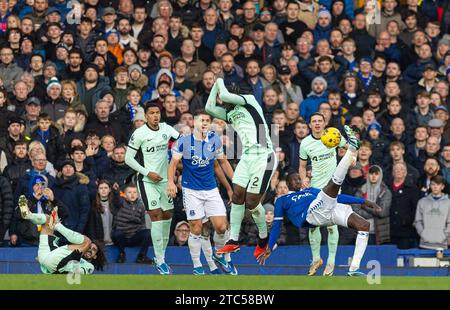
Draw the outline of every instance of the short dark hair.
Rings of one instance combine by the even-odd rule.
[[[194,117],[201,115],[207,115],[211,118],[210,114],[207,113],[205,109],[198,109],[194,111]]]
[[[314,116],[318,116],[322,117],[325,122],[325,116],[322,114],[318,112],[313,113],[310,117],[310,122],[309,120],[310,124],[313,117]]]
[[[47,120],[51,121],[52,120],[49,114],[44,112],[42,113],[40,113],[38,117],[38,121],[43,120]]]
[[[433,182],[437,184],[444,184],[445,186],[446,182],[443,176],[439,175],[435,175],[437,176],[432,177],[430,181],[431,182]]]
[[[145,104],[144,109],[144,113],[148,113],[146,112],[151,108],[156,107],[161,113],[161,108],[159,104],[157,102],[153,101],[147,101]]]
[[[80,151],[84,153],[85,153],[86,149],[85,147],[80,145],[75,145],[77,146],[72,147],[70,151],[70,155],[74,154],[76,151]]]

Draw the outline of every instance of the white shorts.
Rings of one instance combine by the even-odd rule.
[[[307,222],[314,226],[326,226],[337,225],[347,227],[347,222],[349,217],[353,212],[352,208],[348,205],[339,203],[338,204],[336,198],[332,198],[327,195],[321,190],[316,198],[311,204],[308,210],[308,214],[306,218]]]
[[[187,188],[183,188],[182,192],[183,194],[183,203],[186,211],[187,219],[190,220],[206,219],[212,216],[226,216],[226,211],[224,203],[217,188],[210,190],[195,190]]]

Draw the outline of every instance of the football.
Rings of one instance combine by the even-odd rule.
[[[321,136],[321,140],[324,145],[329,148],[333,148],[339,145],[341,140],[341,134],[339,130],[333,127],[329,127],[331,128],[326,128],[323,132]]]

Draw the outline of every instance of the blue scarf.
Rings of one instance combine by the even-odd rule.
[[[373,74],[371,72],[368,78],[363,77],[361,72],[359,71],[357,74],[360,79],[363,83],[364,86],[367,87],[369,86],[373,78]]]
[[[133,121],[135,116],[137,112],[133,105],[128,100],[127,107],[130,114],[131,121]]]

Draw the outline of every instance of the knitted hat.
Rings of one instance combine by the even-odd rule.
[[[380,134],[382,131],[381,125],[377,122],[376,121],[372,123],[368,126],[367,131],[368,132],[370,132],[370,130],[374,129],[378,131]]]
[[[135,64],[131,65],[128,69],[128,74],[131,75],[131,74],[134,70],[138,70],[141,75],[142,73],[142,69],[138,64]]]
[[[43,184],[47,183],[47,181],[45,177],[41,175],[35,175],[30,181],[30,183],[31,189],[34,185],[39,184]]]
[[[50,88],[56,86],[57,86],[61,91],[62,87],[58,79],[59,78],[54,77],[52,78],[51,78],[47,85],[47,89],[46,87],[47,92],[48,92]]]
[[[311,86],[315,84],[316,81],[321,81],[325,86],[326,89],[328,85],[328,84],[326,80],[321,76],[319,76],[315,78],[312,81]]]
[[[326,9],[320,9],[318,13],[318,17],[320,18],[321,17],[326,17],[331,18],[331,13]]]
[[[61,171],[63,167],[64,169],[64,166],[69,165],[73,167],[76,172],[76,169],[74,161],[70,159],[67,159],[62,162],[61,163],[60,167]]]
[[[86,71],[91,68],[92,69],[93,69],[97,72],[99,71],[99,67],[95,64],[94,63],[90,63],[86,65],[85,70]]]
[[[43,70],[45,70],[49,67],[53,67],[56,71],[57,69],[56,64],[51,61],[47,60],[44,65],[43,68]]]
[[[145,122],[147,121],[144,113],[140,112],[137,112],[133,119],[133,123],[134,122],[138,120],[144,121]]]
[[[274,206],[272,204],[268,203],[266,204],[263,205],[263,206],[265,210],[266,214],[268,212],[274,212]]]

